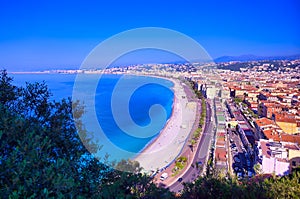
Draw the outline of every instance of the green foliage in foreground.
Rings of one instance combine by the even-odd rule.
[[[222,198],[254,198],[252,199],[259,198],[263,199],[272,198],[300,198],[300,173],[299,171],[287,176],[282,177],[270,176],[266,176],[260,175],[255,177],[251,179],[240,182],[235,179],[231,178],[224,178],[212,175],[204,177],[199,178],[193,183],[187,183],[184,188],[182,192],[181,198],[196,199]]]

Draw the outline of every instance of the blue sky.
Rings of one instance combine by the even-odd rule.
[[[0,12],[0,67],[12,70],[79,67],[81,62],[97,44],[115,34],[129,29],[143,27],[160,27],[172,29],[183,33],[191,37],[200,43],[213,58],[225,55],[240,55],[244,54],[267,55],[291,55],[300,53],[300,28],[299,24],[300,14],[300,4],[298,0],[277,1],[261,0],[244,1],[236,0],[218,1],[214,0],[208,1],[160,1],[156,0],[148,1],[75,1],[25,1],[16,3],[13,1],[5,0],[1,1]]]

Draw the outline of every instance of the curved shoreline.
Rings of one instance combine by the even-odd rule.
[[[170,89],[172,90],[174,94],[172,106],[172,110],[171,114],[169,118],[165,124],[163,129],[161,129],[159,133],[152,139],[139,151],[137,155],[132,158],[133,159],[135,160],[139,155],[139,154],[147,152],[148,148],[151,148],[152,145],[155,144],[155,143],[159,138],[165,129],[168,125],[169,123],[172,119],[174,115],[174,107],[175,103],[177,103],[175,92],[173,88],[174,86]],[[175,86],[175,82],[169,79],[166,80],[171,81],[172,81]],[[155,76],[154,76],[156,78],[160,78]]]
[[[172,118],[174,113],[174,107],[175,99],[175,95],[174,95],[172,107],[172,111],[170,116],[166,123],[165,124],[163,129],[161,129],[159,133],[152,139],[140,150],[136,156],[131,159],[133,159],[137,158],[140,153],[144,153],[147,149],[148,148],[150,148],[152,144],[154,144],[157,140],[161,134],[167,126]]]
[[[174,99],[172,107],[172,113],[165,126],[156,137],[152,140],[132,159],[138,161],[144,169],[146,171],[154,170],[166,167],[173,162],[175,158],[179,155],[190,132],[194,122],[196,118],[196,109],[189,107],[190,104],[187,100],[186,94],[182,86],[179,81],[174,79],[155,76],[151,76],[157,78],[162,78],[173,82],[173,86],[172,89],[174,93]]]

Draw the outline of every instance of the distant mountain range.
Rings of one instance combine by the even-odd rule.
[[[223,62],[238,61],[244,62],[247,61],[252,61],[269,60],[291,60],[300,59],[300,54],[295,55],[283,56],[259,56],[248,54],[250,55],[232,56],[223,56],[215,59],[213,60],[217,63]]]

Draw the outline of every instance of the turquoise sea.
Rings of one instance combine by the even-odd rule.
[[[155,120],[163,116],[159,114],[166,114],[165,120],[162,123],[165,124],[171,115],[174,96],[174,94],[171,88],[174,84],[172,82],[164,79],[140,76],[126,76],[125,80],[116,91],[116,86],[120,79],[125,77],[121,75],[103,75],[98,83],[94,98],[95,100],[95,109],[98,121],[98,122],[109,141],[122,150],[131,153],[124,153],[123,155],[118,152],[115,152],[121,156],[118,158],[129,158],[139,152],[157,136],[164,125],[156,126],[152,127],[156,130],[149,136],[143,136],[143,129],[137,132],[133,135],[125,132],[116,121],[112,109],[112,96],[116,97],[117,104],[120,105],[120,112],[117,111],[123,127],[125,125],[127,129],[129,128],[126,123],[127,120],[123,119],[122,107],[121,106],[126,97],[124,97],[130,93],[130,99],[128,105],[129,112],[132,120],[135,124],[141,127],[145,127]],[[45,81],[53,95],[51,100],[58,100],[72,96],[73,87],[76,75],[72,74],[11,74],[14,78],[14,84],[20,86],[24,86],[26,82],[38,82]],[[164,112],[158,111],[150,113],[150,109],[154,104],[159,104],[164,110]],[[88,86],[90,80],[96,77],[96,75],[86,75],[86,82],[82,82],[82,85]],[[139,87],[132,92],[132,89],[137,85]],[[111,154],[113,150],[108,149]],[[124,118],[127,116],[124,112]],[[148,80],[150,83],[145,84]],[[91,109],[91,107],[87,107],[87,109]],[[88,129],[92,131],[94,129]],[[95,135],[97,138],[97,133]]]

